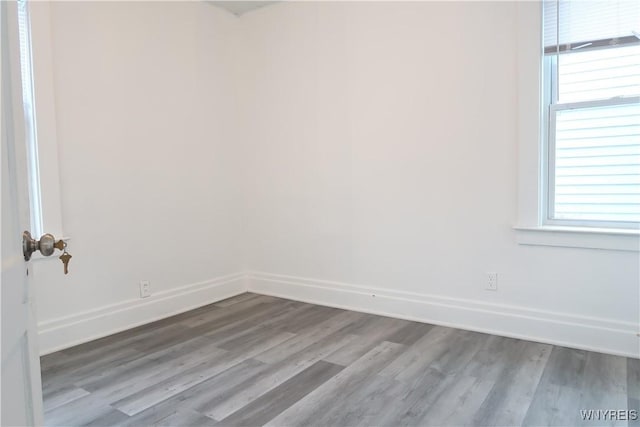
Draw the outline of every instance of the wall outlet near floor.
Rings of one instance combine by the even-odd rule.
[[[140,281],[139,285],[140,291],[140,298],[146,298],[151,296],[151,292],[150,283],[149,281]]]
[[[498,277],[498,276],[497,272],[487,272],[487,277],[486,290],[497,291]]]

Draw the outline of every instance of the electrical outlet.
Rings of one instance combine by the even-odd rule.
[[[151,292],[150,283],[149,281],[140,281],[139,285],[140,289],[140,298],[146,298],[151,296]]]
[[[498,274],[495,272],[488,272],[487,275],[487,281],[486,290],[497,291],[498,278]]]

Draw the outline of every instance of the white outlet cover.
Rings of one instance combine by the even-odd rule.
[[[497,290],[498,274],[495,272],[490,272],[488,273],[487,274],[487,282],[486,289],[488,290],[495,291]]]
[[[141,281],[139,285],[140,289],[140,298],[146,298],[151,296],[150,282],[148,281]]]

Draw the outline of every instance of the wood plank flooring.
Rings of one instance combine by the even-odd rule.
[[[640,421],[627,420],[624,413],[611,419],[584,421],[579,410],[640,410],[640,360],[632,359],[343,310],[248,293],[163,320],[42,357],[41,362],[46,425],[55,426],[407,426],[453,426],[474,425],[493,426],[588,425],[640,426]]]

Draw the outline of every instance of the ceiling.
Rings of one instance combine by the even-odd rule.
[[[277,2],[275,1],[211,1],[209,2],[219,7],[223,8],[237,16],[239,16],[250,11],[272,4]]]

